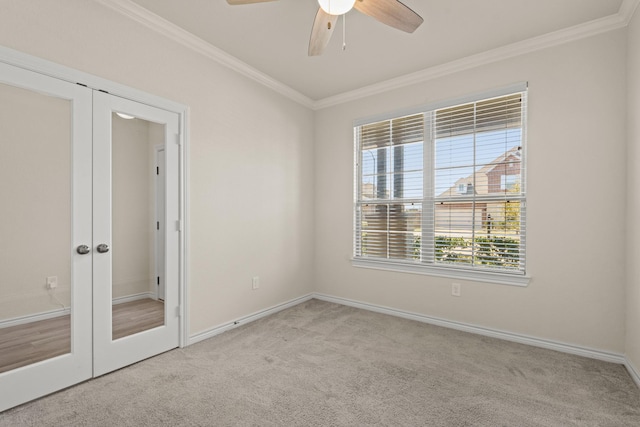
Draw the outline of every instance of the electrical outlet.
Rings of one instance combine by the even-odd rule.
[[[452,283],[452,285],[451,292],[453,296],[460,297],[461,295],[461,285],[458,283]]]
[[[53,289],[57,288],[58,284],[58,280],[57,276],[50,276],[46,278],[46,285],[47,289]]]
[[[254,290],[258,289],[260,284],[259,283],[259,276],[254,276],[252,279],[252,289]]]

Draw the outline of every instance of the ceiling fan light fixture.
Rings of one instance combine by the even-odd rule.
[[[351,10],[354,6],[356,0],[318,0],[319,5],[321,9],[325,12],[330,15],[341,15],[345,14]]]

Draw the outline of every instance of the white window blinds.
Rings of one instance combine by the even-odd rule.
[[[354,257],[457,269],[485,270],[521,274],[525,271],[525,222],[524,141],[526,110],[526,92],[518,92],[387,120],[356,126],[356,173]]]
[[[357,130],[360,147],[360,178],[358,184],[358,201],[356,207],[356,238],[357,256],[363,256],[390,259],[414,259],[416,253],[419,255],[419,246],[416,252],[416,241],[419,245],[423,198],[423,168],[424,118],[421,114],[360,126]]]

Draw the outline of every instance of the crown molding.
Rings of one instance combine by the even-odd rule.
[[[419,83],[514,57],[582,39],[610,31],[626,27],[630,20],[640,0],[624,0],[619,13],[564,29],[504,46],[415,72],[358,89],[322,99],[314,102],[314,109],[317,110],[330,107]]]
[[[221,49],[216,47],[187,31],[129,0],[95,0],[99,3],[119,13],[152,30],[157,32],[178,43],[235,71],[244,76],[261,84],[286,97],[308,108],[314,108],[314,101],[308,97],[229,54]]]
[[[397,89],[514,57],[571,42],[626,27],[634,15],[640,0],[623,0],[618,13],[602,18],[480,53],[361,88],[318,100],[314,100],[308,97],[183,29],[151,12],[130,0],[95,0],[99,3],[161,34],[174,41],[239,73],[312,110],[319,110]]]
[[[627,26],[632,19],[637,8],[640,3],[640,0],[624,0],[620,8],[618,13],[621,17],[625,23]]]

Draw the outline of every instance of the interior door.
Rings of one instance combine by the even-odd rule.
[[[93,288],[94,326],[93,330],[94,356],[93,374],[98,376],[179,346],[179,170],[179,118],[178,114],[101,92],[95,92],[93,102],[93,153],[94,175],[93,222],[94,251]],[[159,144],[164,146],[163,161],[157,163],[156,148]],[[164,300],[157,298],[160,278],[164,284]],[[160,230],[164,241],[163,248],[157,245]],[[164,177],[163,185],[157,185],[158,176]],[[156,212],[159,203],[163,212],[159,217]]]
[[[92,374],[92,307],[91,202],[92,196],[91,89],[0,63],[0,225],[0,411],[88,379]]]

